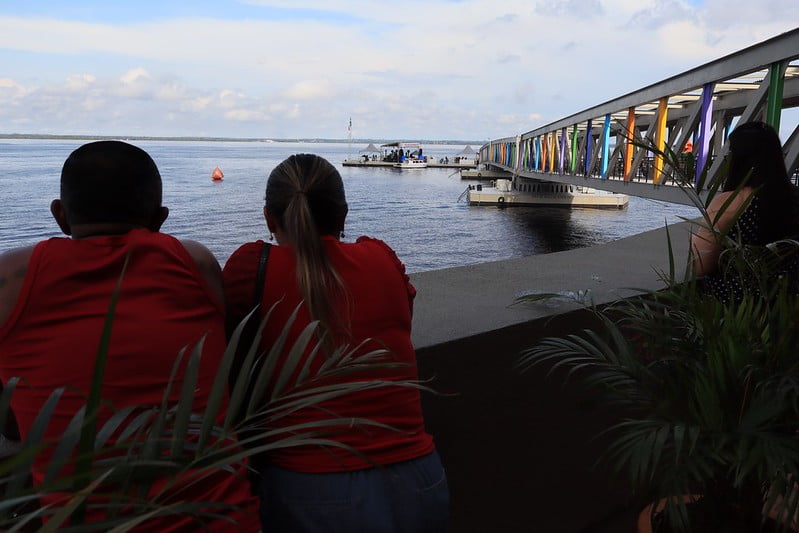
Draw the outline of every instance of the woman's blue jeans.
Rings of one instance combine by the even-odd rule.
[[[384,466],[349,472],[333,473],[299,473],[268,465],[262,470],[259,494],[261,501],[260,514],[263,531],[269,533],[322,533],[326,532],[367,533],[442,533],[446,531],[449,512],[449,494],[446,476],[437,451],[419,458]]]

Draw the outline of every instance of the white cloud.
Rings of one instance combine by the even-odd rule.
[[[127,85],[131,85],[139,83],[146,83],[152,80],[152,76],[145,69],[141,67],[137,67],[128,71],[121,76],[120,79],[123,83]]]
[[[799,1],[767,0],[756,4],[709,0],[698,7],[683,0],[538,0],[465,0],[457,3],[428,0],[404,1],[400,18],[396,9],[376,8],[371,0],[252,0],[249,4],[289,10],[280,20],[259,19],[157,18],[150,22],[117,24],[0,16],[0,57],[3,67],[0,83],[0,124],[24,124],[28,131],[98,131],[114,127],[113,133],[251,136],[345,136],[348,117],[352,116],[362,137],[491,138],[525,131],[673,75],[792,28],[791,21],[799,20]],[[34,64],[18,58],[36,57]]]
[[[23,97],[27,94],[27,90],[21,85],[9,78],[0,78],[0,101],[8,99],[18,99]]]
[[[240,109],[234,109],[236,110],[231,110],[224,113],[225,118],[236,121],[260,121],[267,120],[269,117],[261,111]]]
[[[157,89],[156,94],[156,98],[162,100],[169,100],[178,101],[184,99],[187,95],[186,87],[180,84],[173,82],[167,83]]]
[[[600,0],[555,0],[553,1],[539,3],[536,7],[536,12],[547,15],[562,16],[570,16],[576,18],[582,18],[586,17],[591,18],[600,16],[604,14],[604,9]]]
[[[222,89],[217,96],[217,99],[220,106],[224,108],[232,108],[238,105],[244,98],[244,94],[228,89]]]
[[[314,100],[334,97],[332,85],[328,80],[302,80],[288,88],[283,94],[286,99],[306,100]]]
[[[65,88],[73,90],[85,90],[89,88],[96,80],[96,76],[89,74],[77,74],[68,76],[66,81]]]

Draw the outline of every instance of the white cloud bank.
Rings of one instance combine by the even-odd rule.
[[[0,127],[3,132],[132,135],[203,135],[242,137],[344,137],[350,116],[355,137],[483,139],[525,131],[660,80],[788,30],[799,17],[799,1],[783,0],[746,3],[709,0],[699,7],[681,0],[519,0],[407,1],[399,11],[367,1],[254,0],[247,3],[264,7],[264,18],[276,8],[309,10],[302,16],[238,20],[202,18],[155,19],[145,23],[109,24],[0,16]]]

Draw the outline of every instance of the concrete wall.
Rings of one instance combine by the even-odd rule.
[[[509,307],[517,293],[531,289],[550,292],[591,288],[598,305],[636,292],[628,288],[656,289],[663,286],[656,271],[668,271],[668,251],[665,230],[658,230],[597,247],[418,274],[411,277],[418,290],[414,321],[420,376],[431,379],[439,395],[425,395],[424,404],[427,427],[434,436],[448,472],[452,499],[451,532],[601,532],[633,531],[638,508],[630,502],[629,491],[623,479],[616,479],[602,463],[595,467],[605,442],[595,436],[623,415],[600,406],[575,381],[567,383],[563,371],[550,375],[545,367],[522,374],[514,367],[520,351],[546,336],[566,334],[593,325],[593,316],[576,305],[563,302]],[[687,252],[688,230],[685,224],[670,228],[678,265],[684,268]]]

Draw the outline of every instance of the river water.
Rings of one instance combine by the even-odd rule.
[[[164,184],[164,203],[171,212],[161,231],[206,243],[222,265],[241,243],[268,236],[262,214],[265,180],[271,169],[292,153],[317,153],[336,165],[343,177],[349,206],[345,241],[364,234],[384,240],[395,249],[410,273],[571,249],[603,243],[680,221],[680,217],[698,217],[696,209],[632,196],[627,209],[619,210],[469,206],[457,200],[470,181],[461,180],[455,169],[400,170],[384,168],[343,167],[340,163],[350,155],[355,157],[363,146],[344,143],[154,141],[133,141],[152,155],[160,170]],[[0,252],[60,234],[49,213],[49,201],[58,196],[60,170],[65,158],[83,142],[70,140],[2,140],[0,150]],[[437,158],[456,155],[464,145],[429,145],[423,146],[426,155]],[[218,165],[226,176],[222,182],[211,182],[210,173]]]

